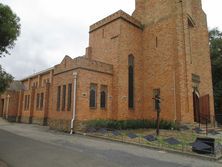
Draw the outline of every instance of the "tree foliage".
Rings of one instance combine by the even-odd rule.
[[[0,94],[4,92],[12,81],[13,81],[13,77],[9,74],[6,72],[5,71],[1,66],[0,64]]]
[[[222,98],[222,32],[221,32],[216,28],[214,29],[213,29],[209,32],[210,40],[210,45],[211,59],[212,67],[213,85],[214,95],[215,103],[215,107],[216,113],[219,112],[219,108],[221,104]]]
[[[14,44],[15,46],[15,41],[20,34],[20,21],[19,17],[16,16],[10,8],[9,6],[5,5],[4,5],[0,3],[0,57],[4,56],[5,54],[9,54],[9,49],[13,48]]]
[[[10,7],[1,3],[0,4],[0,58],[6,54],[9,54],[9,49],[13,48],[14,45],[17,38],[20,34],[20,21],[19,17],[16,16],[10,8]],[[13,77],[4,70],[0,64],[0,94],[4,92],[12,81],[13,81]]]

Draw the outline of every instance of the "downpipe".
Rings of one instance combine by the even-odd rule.
[[[77,72],[73,72],[74,82],[74,89],[73,104],[73,111],[71,123],[71,129],[70,134],[73,134],[74,130],[74,123],[76,115],[76,97],[77,83]]]

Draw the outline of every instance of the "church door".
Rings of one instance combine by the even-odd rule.
[[[194,122],[199,122],[200,120],[200,114],[199,101],[199,97],[197,93],[196,92],[195,90],[193,93],[193,104],[194,118]]]
[[[200,106],[200,116],[201,120],[200,118],[201,123],[206,123],[206,120],[209,124],[211,120],[210,119],[211,115],[210,117],[210,99],[209,95],[204,95],[206,96],[203,96],[199,98]]]

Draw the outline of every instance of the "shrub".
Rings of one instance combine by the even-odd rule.
[[[92,121],[87,121],[86,124],[87,128],[92,127],[97,129],[101,128],[114,129],[120,130],[133,129],[137,129],[156,128],[156,120],[117,120],[90,120]],[[160,129],[177,129],[177,127],[175,123],[171,121],[161,120],[160,123]]]

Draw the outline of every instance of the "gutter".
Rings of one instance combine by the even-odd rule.
[[[76,97],[77,83],[77,72],[73,72],[74,82],[74,89],[73,104],[73,111],[71,123],[71,129],[70,134],[73,134],[74,130],[73,127],[74,129],[74,123],[76,116]]]

